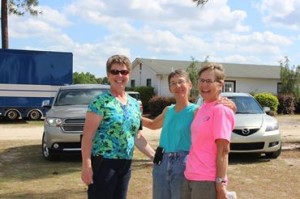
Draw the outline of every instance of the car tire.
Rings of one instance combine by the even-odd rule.
[[[45,132],[44,131],[42,138],[42,154],[44,158],[45,159],[49,161],[55,161],[59,159],[59,156],[56,154],[55,154],[47,147],[46,142]]]
[[[280,149],[274,152],[270,152],[266,153],[266,157],[271,159],[275,159],[278,158],[281,153],[281,146]]]

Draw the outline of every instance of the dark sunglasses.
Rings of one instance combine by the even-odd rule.
[[[129,74],[129,71],[127,70],[110,70],[110,73],[113,75],[119,75],[117,74],[125,75]]]

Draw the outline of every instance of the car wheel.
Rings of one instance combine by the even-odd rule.
[[[53,154],[53,152],[48,148],[46,142],[45,133],[44,131],[42,138],[42,153],[43,157],[47,160],[52,161],[58,160],[58,156],[57,154]]]
[[[276,159],[278,156],[279,158],[279,156],[281,153],[281,146],[280,149],[274,152],[272,152],[266,153],[266,157],[270,158],[271,159]]]
[[[19,116],[18,112],[14,110],[9,110],[6,115],[6,118],[9,120],[16,120]]]
[[[39,120],[41,117],[41,115],[39,111],[35,110],[34,110],[30,112],[29,117],[30,120]]]

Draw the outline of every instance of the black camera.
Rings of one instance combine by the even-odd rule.
[[[164,148],[162,147],[157,147],[153,161],[154,164],[160,165],[163,158],[164,150]]]

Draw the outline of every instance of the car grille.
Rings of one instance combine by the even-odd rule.
[[[259,142],[255,143],[231,143],[230,145],[230,149],[233,150],[245,151],[250,150],[259,150],[264,148],[264,142]]]
[[[63,124],[62,127],[63,131],[66,132],[81,132],[83,131],[83,127],[84,125],[85,119],[66,119]]]
[[[248,129],[246,128],[244,129],[234,129],[233,132],[239,135],[244,136],[248,136],[255,133],[260,129],[258,128],[252,129]]]

